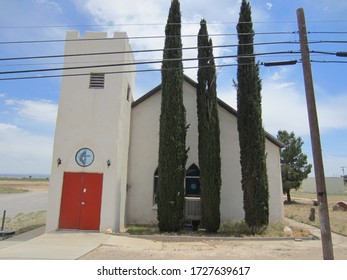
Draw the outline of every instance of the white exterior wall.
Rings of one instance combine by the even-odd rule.
[[[221,200],[221,221],[239,220],[244,219],[243,200],[243,193],[241,185],[241,176],[240,151],[236,117],[225,109],[219,106],[219,113],[221,137],[221,173],[222,177]],[[265,140],[266,152],[267,156],[266,160],[269,186],[269,217],[270,221],[279,221],[283,220],[284,214],[282,194],[282,185],[280,165],[280,152],[279,147],[267,139]]]
[[[104,89],[89,89],[90,73],[103,73],[112,71],[135,70],[132,66],[125,67],[97,67],[89,69],[73,70],[64,70],[63,75],[70,74],[83,73],[88,75],[83,76],[63,77],[62,80],[60,100],[56,127],[52,168],[49,190],[49,199],[47,215],[46,231],[51,231],[58,228],[63,179],[64,172],[80,172],[103,173],[103,186],[100,225],[100,232],[110,228],[115,231],[120,230],[124,224],[126,192],[126,184],[130,123],[130,116],[132,97],[127,102],[127,90],[129,85],[133,93],[135,74],[106,74]],[[65,47],[65,54],[131,51],[130,47],[127,39],[107,40],[78,40],[85,39],[107,38],[107,33],[99,32],[87,32],[84,38],[80,38],[77,31],[68,31],[66,39],[75,41],[67,41]],[[64,66],[67,67],[93,65],[101,65],[115,63],[121,63],[134,61],[132,54],[116,54],[89,56],[65,57]],[[75,161],[75,154],[82,147],[87,147],[93,150],[95,157],[93,164],[84,168],[80,167]],[[126,33],[114,33],[115,37],[122,38],[126,37]],[[106,161],[111,160],[111,166],[107,167]],[[61,159],[61,165],[57,165],[57,158]]]
[[[131,118],[131,132],[129,154],[128,178],[127,211],[127,223],[149,224],[155,221],[157,216],[155,207],[153,209],[153,180],[155,171],[158,166],[159,129],[159,120],[161,104],[161,97],[159,92],[132,109]]]
[[[284,217],[283,193],[280,161],[280,148],[267,139],[266,142],[266,153],[267,157],[266,159],[268,180],[269,186],[269,205],[270,209],[269,216],[270,221],[282,221]]]
[[[219,107],[220,132],[221,154],[221,176],[222,180],[221,195],[221,202],[220,206],[221,214],[221,222],[236,220],[235,221],[244,219],[243,200],[243,192],[241,188],[240,152],[237,125],[237,119],[232,114],[222,107]]]
[[[161,89],[157,92],[136,106],[132,110],[131,137],[129,155],[128,182],[130,186],[128,193],[127,217],[129,223],[147,224],[156,221],[157,214],[156,209],[153,205],[153,195],[154,173],[157,167],[158,161],[159,131],[159,123],[161,100]],[[244,218],[243,203],[243,195],[241,184],[240,152],[236,117],[224,108],[219,106],[219,112],[221,139],[222,186],[221,191],[221,221],[240,220]],[[270,220],[283,220],[282,186],[279,157],[279,147],[266,139],[266,146],[270,196]],[[195,163],[198,167],[198,132],[197,123],[196,90],[190,83],[184,81],[184,103],[186,111],[187,124],[191,124],[187,133],[186,147],[190,147],[186,168]]]
[[[327,194],[344,194],[345,192],[345,187],[343,177],[325,177],[326,188]],[[302,182],[302,190],[305,192],[315,193],[317,192],[316,187],[316,182],[314,177],[309,177]]]

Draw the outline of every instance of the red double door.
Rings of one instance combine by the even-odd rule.
[[[99,230],[100,226],[101,200],[102,192],[103,174],[95,173],[75,173],[65,172],[64,175],[62,193],[59,223],[59,228],[62,229],[95,230]]]

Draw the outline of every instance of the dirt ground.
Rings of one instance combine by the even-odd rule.
[[[49,181],[47,180],[8,180],[0,179],[0,187],[11,187],[16,189],[20,189],[29,191],[38,192],[44,192],[48,190]]]
[[[205,259],[210,260],[323,260],[322,245],[320,240],[283,240],[265,239],[253,240],[249,239],[237,240],[228,239],[212,240],[195,239],[191,240],[182,240],[170,237],[163,240],[159,237],[137,238],[126,236],[115,236],[114,239],[111,238],[101,246],[80,258],[84,260],[149,260],[153,259],[160,260],[201,260]],[[334,258],[340,260],[347,260],[347,237],[333,236],[334,251]]]

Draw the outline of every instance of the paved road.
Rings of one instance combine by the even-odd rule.
[[[13,217],[17,214],[21,212],[26,213],[35,212],[41,210],[47,210],[48,200],[48,192],[25,192],[27,193],[11,194],[0,194],[0,213],[1,217],[4,210],[6,210],[6,217]]]

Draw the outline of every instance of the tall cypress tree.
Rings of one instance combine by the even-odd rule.
[[[240,160],[241,166],[243,197],[245,216],[245,220],[249,227],[255,232],[267,226],[269,218],[269,202],[268,182],[266,165],[265,144],[265,133],[262,124],[261,99],[261,81],[259,77],[259,66],[255,62],[253,41],[254,35],[251,13],[251,8],[248,1],[242,0],[239,21],[237,27],[239,43],[238,50],[238,65],[237,76],[238,80],[237,91],[237,119],[241,157]]]
[[[166,36],[163,56],[162,73],[162,96],[160,121],[158,175],[158,219],[160,231],[178,231],[181,227],[183,220],[185,167],[187,156],[185,148],[186,129],[185,110],[183,103],[183,75],[182,54],[181,31],[181,21],[180,4],[178,0],[172,0],[165,32]]]
[[[205,19],[200,21],[200,30],[198,36],[198,57],[199,65],[198,74],[197,97],[198,127],[199,136],[198,141],[201,191],[202,213],[202,227],[211,232],[216,232],[220,226],[220,200],[221,178],[220,140],[220,135],[219,120],[217,108],[216,83],[216,72],[211,39],[209,39],[207,28]]]

